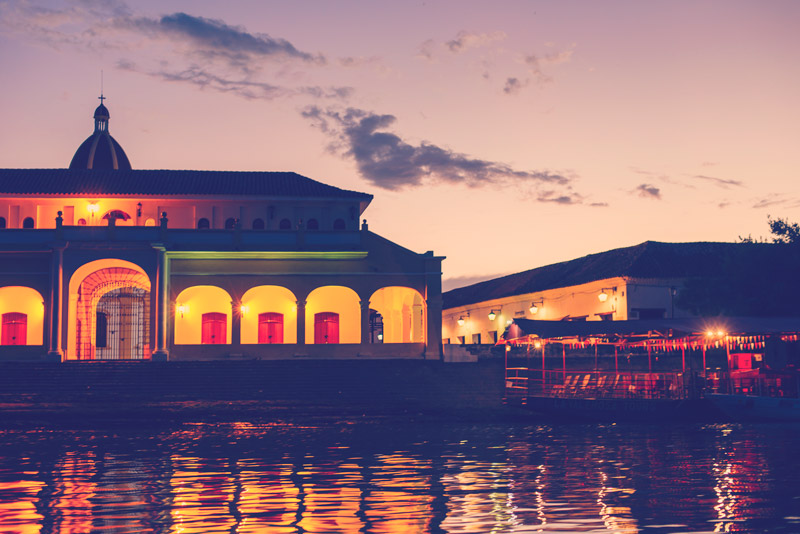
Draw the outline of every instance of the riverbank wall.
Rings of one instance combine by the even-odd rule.
[[[499,359],[468,363],[445,363],[436,361],[382,360],[294,360],[272,361],[233,361],[156,362],[150,361],[94,361],[51,363],[0,362],[0,418],[37,417],[43,415],[71,417],[123,417],[132,415],[175,418],[214,415],[234,417],[255,412],[262,416],[297,413],[335,415],[340,413],[350,415],[437,414],[456,417],[483,413],[489,416],[503,411],[503,363]]]

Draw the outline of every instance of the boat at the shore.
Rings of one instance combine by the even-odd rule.
[[[542,416],[616,421],[713,420],[800,420],[796,365],[800,318],[688,318],[655,320],[586,322],[514,320],[499,342],[506,345],[506,403],[522,407]]]

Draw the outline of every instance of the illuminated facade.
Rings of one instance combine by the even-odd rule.
[[[441,256],[414,253],[371,232],[360,218],[373,196],[336,188],[290,172],[244,172],[132,170],[127,155],[108,132],[109,110],[101,104],[95,112],[95,131],[77,150],[68,169],[0,169],[0,316],[3,320],[0,359],[100,359],[350,358],[361,357],[440,358],[441,349]]]
[[[589,321],[676,318],[692,316],[689,312],[676,306],[676,299],[687,278],[717,276],[724,268],[724,261],[738,244],[730,243],[670,243],[646,242],[636,246],[617,249],[494,279],[450,291],[444,294],[443,337],[445,344],[494,344],[514,319]]]

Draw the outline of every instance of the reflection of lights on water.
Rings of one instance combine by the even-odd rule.
[[[608,475],[604,472],[600,470],[600,487],[598,491],[598,495],[597,502],[600,507],[600,515],[606,528],[615,532],[640,532],[634,519],[632,519],[632,511],[629,507],[621,506],[611,506],[606,503],[606,497],[611,494],[620,493],[628,495],[635,493],[635,489],[631,488],[611,487],[608,486]]]

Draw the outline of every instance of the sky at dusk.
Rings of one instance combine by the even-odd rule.
[[[800,218],[800,1],[558,1],[425,1],[421,2],[244,0],[0,1],[0,71],[2,75],[0,168],[66,167],[80,143],[91,133],[102,69],[111,131],[137,169],[255,170],[293,171],[325,183],[375,195],[366,213],[370,229],[413,250],[447,256],[443,265],[446,287],[647,241],[735,241],[739,236],[767,234],[767,216]]]

